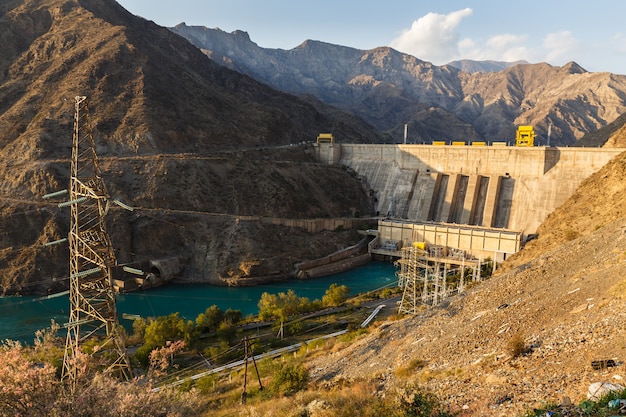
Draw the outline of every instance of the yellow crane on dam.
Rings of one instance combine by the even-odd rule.
[[[518,126],[516,133],[516,139],[515,146],[534,146],[534,140],[536,136],[534,131],[533,126]]]

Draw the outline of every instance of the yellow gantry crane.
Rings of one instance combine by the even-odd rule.
[[[518,126],[516,133],[516,146],[534,146],[534,140],[536,136],[534,131],[533,126]]]

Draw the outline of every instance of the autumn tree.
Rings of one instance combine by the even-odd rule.
[[[331,307],[338,306],[345,302],[350,292],[349,288],[344,285],[340,286],[334,282],[326,291],[322,299],[322,304],[326,307]]]
[[[197,317],[195,321],[196,327],[201,331],[216,331],[221,323],[224,319],[224,312],[217,305],[213,305],[206,309],[204,313],[200,313]]]

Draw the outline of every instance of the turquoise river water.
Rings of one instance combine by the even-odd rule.
[[[252,287],[223,287],[207,285],[170,285],[150,290],[118,295],[117,300],[117,309],[120,321],[128,329],[132,323],[123,318],[123,314],[139,315],[143,317],[164,316],[176,312],[187,319],[194,320],[198,315],[214,304],[225,310],[229,308],[241,311],[244,316],[258,313],[258,302],[263,292],[275,294],[293,289],[298,296],[312,299],[321,299],[328,287],[333,283],[349,286],[352,295],[386,287],[392,287],[398,282],[395,274],[396,268],[390,263],[373,261],[363,266],[340,274],[309,280],[292,280]],[[14,297],[0,297],[0,341],[9,339],[32,343],[35,331],[49,327],[52,320],[62,325],[68,321],[69,304],[68,295],[52,298],[32,296]]]

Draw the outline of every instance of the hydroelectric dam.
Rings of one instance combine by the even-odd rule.
[[[316,158],[323,163],[344,165],[356,173],[371,197],[379,216],[377,238],[371,248],[371,252],[393,256],[404,246],[419,242],[462,250],[477,256],[503,260],[508,255],[519,251],[523,242],[534,233],[546,217],[569,198],[584,180],[626,149],[614,148],[484,146],[462,146],[316,143],[315,149]]]

